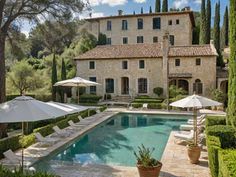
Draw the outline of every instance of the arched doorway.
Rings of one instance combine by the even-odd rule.
[[[189,84],[187,80],[181,79],[172,79],[169,83],[169,85],[174,85],[178,88],[181,88],[186,91],[187,94],[189,94]]]
[[[220,90],[224,93],[228,93],[228,80],[224,80],[226,81],[222,81],[220,84]]]
[[[124,95],[128,95],[129,93],[129,78],[127,77],[122,77],[121,80],[121,94]]]
[[[193,82],[193,92],[195,92],[197,94],[203,94],[203,85],[200,79],[196,79],[195,82],[194,84]]]

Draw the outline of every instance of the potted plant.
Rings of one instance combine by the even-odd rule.
[[[161,162],[157,160],[152,157],[151,157],[154,150],[155,150],[154,148],[150,149],[149,148],[145,148],[143,144],[142,143],[141,147],[138,147],[138,153],[134,152],[134,154],[137,160],[137,167],[139,172],[139,176],[142,177],[157,177],[159,176],[162,165],[162,163]]]
[[[197,144],[196,144],[193,142],[188,142],[187,149],[188,155],[190,162],[190,163],[194,164],[198,164],[199,163],[199,159],[201,154],[201,147]]]

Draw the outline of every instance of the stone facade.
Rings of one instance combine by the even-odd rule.
[[[158,41],[160,42],[162,41],[162,37],[168,30],[169,34],[174,36],[174,45],[192,45],[192,32],[194,25],[193,15],[191,11],[186,11],[182,12],[179,12],[157,13],[148,14],[128,15],[112,16],[108,17],[94,18],[88,19],[86,25],[85,23],[85,28],[91,33],[98,37],[99,33],[106,34],[107,38],[111,38],[111,44],[116,45],[123,44],[123,38],[126,37],[128,38],[128,44],[137,44],[137,36],[143,36],[143,43],[153,43],[153,37],[158,37]],[[153,29],[153,18],[157,18],[158,16],[161,20],[161,24],[160,29]],[[128,30],[122,30],[122,20],[127,20],[128,26]],[[143,29],[138,29],[138,19],[143,19]],[[111,30],[107,30],[107,23],[109,20],[111,23]]]

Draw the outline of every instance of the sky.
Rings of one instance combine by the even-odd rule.
[[[92,10],[92,16],[95,17],[100,17],[105,16],[116,15],[118,14],[118,10],[123,10],[124,15],[125,14],[132,14],[134,10],[136,13],[140,13],[141,7],[143,7],[144,13],[148,13],[151,5],[154,12],[155,8],[155,0],[89,0]],[[193,11],[200,11],[201,5],[201,0],[168,0],[169,8],[173,7],[174,8],[183,8],[187,6],[190,6]],[[230,4],[229,3],[229,0],[211,0],[212,4],[212,17],[214,20],[214,11],[215,3],[219,1],[220,1],[221,5],[221,19],[223,22],[223,17],[226,5]],[[22,26],[22,32],[28,35],[29,32],[33,25],[28,23],[29,22],[25,22]],[[85,12],[78,17],[80,18],[87,18],[89,13],[90,12]]]

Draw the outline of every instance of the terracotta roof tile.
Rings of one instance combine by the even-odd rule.
[[[95,48],[75,58],[76,59],[118,59],[139,58],[158,58],[162,57],[162,52],[161,45],[160,43],[158,44],[141,44],[119,45],[110,45],[98,46]],[[169,55],[170,57],[199,56],[213,56],[217,55],[211,45],[193,45],[191,46],[174,46],[170,47]]]

